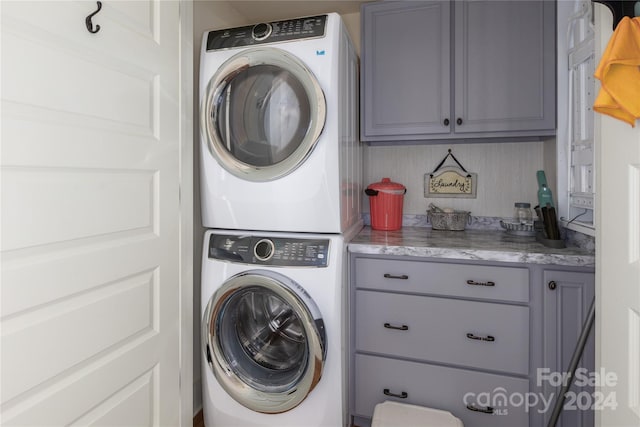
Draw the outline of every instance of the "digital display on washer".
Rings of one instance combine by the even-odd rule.
[[[305,239],[252,236],[222,235],[210,235],[208,258],[225,260],[250,264],[280,266],[291,266],[326,267],[328,263],[329,247],[330,241],[326,239]]]
[[[254,25],[229,29],[213,31],[209,32],[207,38],[207,51],[247,46],[308,38],[323,37],[325,34],[325,30],[327,15],[321,15],[319,16],[307,17],[267,23],[262,23]]]

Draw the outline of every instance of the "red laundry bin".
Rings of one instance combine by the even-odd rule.
[[[364,193],[369,197],[372,229],[389,231],[398,230],[402,227],[403,204],[406,188],[401,184],[392,182],[390,178],[383,178],[381,182],[377,182],[369,185]]]

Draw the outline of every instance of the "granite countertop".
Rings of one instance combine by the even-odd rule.
[[[367,225],[349,244],[348,249],[353,253],[395,255],[470,260],[542,264],[552,264],[566,266],[574,266],[595,267],[595,252],[572,247],[560,249],[548,248],[537,242],[534,238],[514,236],[503,231],[493,230],[440,231],[424,227],[405,227],[396,231],[383,231],[373,230]]]

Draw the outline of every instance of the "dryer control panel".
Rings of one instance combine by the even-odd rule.
[[[216,235],[210,235],[208,257],[212,259],[217,259],[249,264],[293,267],[327,267],[328,261],[330,241],[326,239],[310,239],[284,238],[260,236]]]
[[[265,23],[261,23],[254,25],[222,30],[210,31],[207,36],[207,51],[239,47],[309,38],[323,37],[325,34],[327,15],[320,15],[318,16],[308,17]]]

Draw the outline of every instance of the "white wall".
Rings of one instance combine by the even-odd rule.
[[[360,21],[360,12],[356,13],[345,14],[341,15],[342,19],[354,45],[355,51],[358,56],[360,56],[360,45],[361,47],[360,38],[360,28],[361,30]]]

